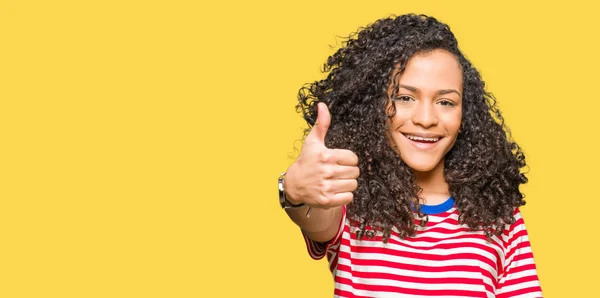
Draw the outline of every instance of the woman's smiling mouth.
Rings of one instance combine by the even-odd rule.
[[[410,134],[406,133],[402,133],[403,136],[410,141],[411,144],[420,149],[429,149],[435,147],[438,143],[443,137],[438,136],[424,135]]]

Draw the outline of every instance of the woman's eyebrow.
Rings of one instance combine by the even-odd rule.
[[[409,91],[417,93],[419,90],[418,88],[411,86],[407,85],[399,84],[399,87],[402,88],[409,90]]]
[[[457,90],[453,89],[441,89],[436,92],[437,95],[443,95],[451,93],[455,93],[461,97],[463,96]]]
[[[436,95],[443,95],[451,93],[455,93],[461,97],[463,96],[457,90],[453,89],[441,89],[436,92]],[[416,87],[408,85],[400,84],[399,83],[399,87],[402,88],[403,88],[415,93],[419,93],[421,91]]]

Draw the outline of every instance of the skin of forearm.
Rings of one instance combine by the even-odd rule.
[[[286,209],[286,211],[291,220],[298,225],[307,236],[313,240],[323,242],[331,240],[335,235],[342,216],[342,206],[337,206],[332,208],[324,209],[312,207],[310,212],[310,216],[306,216],[308,210],[308,206],[302,206],[304,207],[290,209]]]

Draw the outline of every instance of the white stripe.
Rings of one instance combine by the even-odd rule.
[[[425,237],[443,240],[445,239],[452,238],[460,236],[469,235],[475,235],[478,233],[484,233],[482,232],[468,232],[462,231],[446,232],[426,231],[428,232],[423,232],[419,234],[416,238],[418,242],[418,238]]]
[[[459,217],[459,215],[456,209],[457,208],[452,208],[445,213],[443,213],[447,216],[435,215],[429,215],[429,222],[432,223],[437,223],[442,221],[445,219],[453,219],[457,221],[458,221]]]
[[[513,285],[509,286],[498,289],[497,294],[500,294],[523,289],[536,287],[540,286],[540,285],[539,281],[532,281],[528,282],[520,283]]]
[[[501,278],[501,282],[505,282],[509,280],[517,279],[530,276],[536,276],[537,274],[536,270],[532,269],[528,269],[530,270],[526,270],[507,275]]]
[[[512,296],[509,298],[539,298],[543,297],[542,292],[538,291],[535,291],[535,292],[520,294],[522,295]]]
[[[533,257],[530,256],[526,258],[522,258],[518,260],[514,260],[515,258],[525,254],[530,253],[532,252],[530,247],[527,248],[522,250],[512,255],[510,259],[506,261],[510,262],[510,267],[521,266],[527,264],[533,264]]]

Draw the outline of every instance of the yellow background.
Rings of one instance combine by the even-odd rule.
[[[528,156],[530,183],[523,188],[529,204],[523,208],[545,297],[597,297],[598,246],[594,240],[598,234],[598,158],[599,82],[598,9],[583,1],[564,1],[560,4],[498,1],[494,4],[409,1],[235,1],[213,2],[189,1],[0,1],[0,297],[332,297],[333,283],[325,261],[311,261],[298,230],[278,207],[275,180],[290,165],[304,125],[294,108],[297,90],[305,83],[322,77],[318,69],[342,39],[359,27],[389,15],[413,12],[430,14],[451,25],[463,50],[482,74],[490,90],[496,95],[513,134]]]

